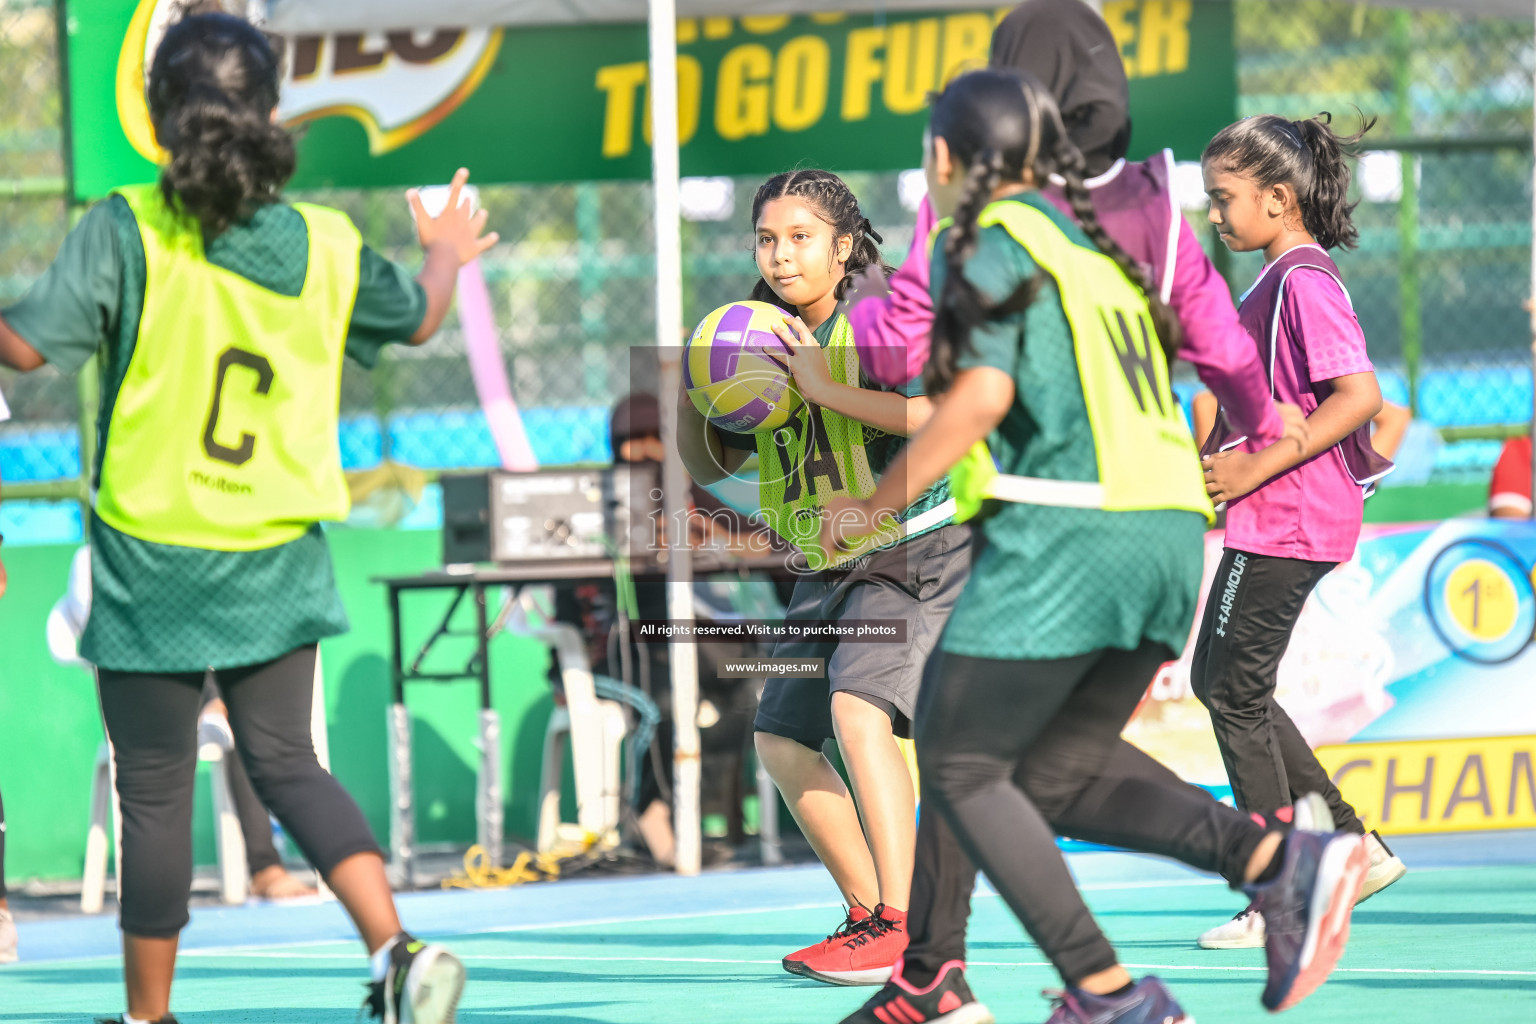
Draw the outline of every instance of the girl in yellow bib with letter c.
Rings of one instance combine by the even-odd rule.
[[[273,120],[280,82],[279,59],[266,37],[242,18],[195,13],[170,26],[153,59],[146,96],[159,143],[171,156],[156,185],[123,188],[85,214],[42,279],[0,319],[0,361],[26,371],[47,362],[69,371],[103,353],[103,384],[91,533],[93,601],[81,652],[95,666],[121,806],[121,918],[127,1003],[123,1024],[169,1023],[172,977],[192,879],[191,824],[200,697],[205,670],[214,670],[245,767],[258,794],[343,903],[373,957],[369,1009],[388,1024],[451,1021],[464,981],[463,965],[444,949],[402,931],[379,849],[356,802],[317,762],[309,727],[318,642],[347,630],[320,522],[344,519],[350,507],[338,444],[339,386],[346,355],[370,366],[387,342],[423,343],[436,331],[451,303],[458,269],[497,241],[484,233],[486,215],[458,205],[467,171],[458,171],[445,213],[432,220],[412,194],[426,264],[416,277],[367,248],[345,213],[279,198],[296,165],[293,141]]]

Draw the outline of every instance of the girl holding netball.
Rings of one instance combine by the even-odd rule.
[[[1353,556],[1362,521],[1364,495],[1393,465],[1373,448],[1369,425],[1384,405],[1361,331],[1339,272],[1326,250],[1355,245],[1346,150],[1368,130],[1343,139],[1331,129],[1328,115],[1296,121],[1262,114],[1224,128],[1208,145],[1201,159],[1212,221],[1232,251],[1263,251],[1267,264],[1241,303],[1240,317],[1269,373],[1275,398],[1299,405],[1308,418],[1311,438],[1303,445],[1268,445],[1240,436],[1220,416],[1204,447],[1207,486],[1213,499],[1228,506],[1224,549],[1198,634],[1191,667],[1192,689],[1209,710],[1238,808],[1271,815],[1304,792],[1320,792],[1328,802],[1332,826],[1364,836],[1371,864],[1361,899],[1393,883],[1407,871],[1375,832],[1369,834],[1274,695],[1278,667],[1307,597],[1325,574]],[[1255,907],[1201,936],[1200,944],[1211,949],[1262,944],[1265,922]]]
[[[122,1024],[167,1023],[179,933],[188,921],[198,714],[205,671],[211,667],[224,696],[238,750],[256,791],[345,906],[373,958],[368,1008],[388,1024],[451,1022],[465,977],[453,955],[402,930],[377,844],[355,801],[317,762],[309,727],[318,642],[347,629],[320,521],[344,519],[349,505],[337,440],[339,382],[344,355],[371,364],[386,342],[423,342],[435,332],[451,303],[457,271],[497,240],[458,200],[468,172],[458,171],[445,213],[432,220],[413,196],[426,263],[417,278],[363,246],[354,226],[338,211],[279,200],[296,162],[292,139],[272,121],[280,82],[278,57],[266,37],[239,17],[205,13],[171,25],[152,61],[146,96],[157,139],[170,156],[157,185],[121,189],[82,218],[46,275],[0,321],[0,359],[22,370],[49,362],[72,370],[104,351],[100,447],[91,530],[93,601],[81,653],[98,667],[99,696],[113,752],[121,811],[121,912],[127,1004]]]
[[[841,500],[829,507],[821,536],[833,551],[951,470],[962,516],[985,505],[984,544],[927,673],[919,704],[917,745],[926,807],[943,815],[972,861],[986,874],[1067,983],[1051,1022],[1184,1022],[1188,1017],[1156,977],[1133,981],[1092,919],[1054,843],[1054,833],[1166,855],[1237,881],[1285,927],[1271,936],[1264,1005],[1277,1010],[1296,1004],[1326,978],[1345,945],[1351,904],[1365,873],[1365,852],[1359,837],[1269,827],[1183,783],[1119,736],[1154,673],[1189,634],[1201,573],[1203,534],[1211,514],[1190,433],[1170,391],[1167,363],[1178,348],[1177,325],[1138,266],[1102,228],[1082,183],[1082,163],[1049,92],[1030,76],[992,69],[959,76],[934,100],[925,165],[936,210],[955,210],[953,223],[938,235],[932,272],[936,314],[927,380],[936,398],[934,413],[865,501]],[[925,987],[892,978],[907,1005],[871,1004],[852,1021],[919,1020],[963,1024],[991,1021],[953,962]],[[1052,173],[1063,178],[1076,222],[1037,191]]]
[[[804,403],[787,429],[755,436],[731,434],[712,425],[680,394],[679,449],[690,474],[707,485],[737,470],[753,450],[758,454],[763,517],[786,540],[808,549],[815,571],[797,580],[786,616],[791,623],[845,619],[904,620],[907,634],[903,643],[840,643],[834,640],[779,642],[774,657],[825,658],[825,678],[769,679],[755,721],[757,751],[798,823],[851,905],[845,921],[828,939],[785,956],[783,966],[792,973],[835,984],[883,984],[906,946],[905,923],[915,830],[915,797],[910,774],[895,738],[910,735],[921,671],[964,581],[969,559],[969,529],[952,523],[953,505],[944,480],[936,478],[905,502],[874,536],[829,564],[814,546],[820,509],[837,497],[866,495],[931,409],[918,384],[895,390],[866,386],[846,317],[836,312],[850,274],[866,267],[882,268],[875,235],[848,186],[828,171],[806,170],[775,175],[758,190],[751,209],[759,280],[751,297],[787,310],[777,331]],[[835,737],[853,789],[852,796],[821,748]]]

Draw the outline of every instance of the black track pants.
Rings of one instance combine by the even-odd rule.
[[[1330,805],[1336,828],[1363,834],[1364,827],[1275,696],[1278,668],[1308,595],[1336,564],[1262,555],[1227,549],[1223,554],[1207,602],[1191,663],[1191,683],[1196,696],[1210,711],[1213,727],[1238,808],[1260,814],[1271,814],[1309,792],[1321,793]]]
[[[267,809],[262,805],[238,757],[228,760],[227,771],[230,792],[245,844],[248,870],[253,877],[267,868],[281,864],[281,858],[274,843]],[[222,698],[210,674],[204,685],[201,701],[204,707],[213,700]]]

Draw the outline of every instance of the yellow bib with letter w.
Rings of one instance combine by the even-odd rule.
[[[985,444],[980,442],[950,474],[961,519],[974,515],[986,497],[1023,503],[1120,511],[1173,509],[1197,512],[1215,521],[1197,452],[1186,419],[1172,392],[1167,361],[1162,354],[1145,296],[1107,255],[1071,240],[1044,212],[1019,201],[1002,200],[988,205],[977,218],[980,226],[1001,225],[1056,282],[1073,338],[1076,360],[1096,452],[1098,483],[1063,481],[1000,474]]]

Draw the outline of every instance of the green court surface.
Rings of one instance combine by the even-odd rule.
[[[781,955],[831,930],[840,911],[828,903],[823,873],[800,868],[681,879],[561,883],[508,893],[430,895],[433,921],[461,919],[464,925],[421,931],[450,945],[468,963],[470,978],[458,1019],[465,1022],[536,1021],[551,1024],[734,1022],[832,1024],[857,1007],[872,990],[834,988],[792,977],[778,966]],[[1357,909],[1349,951],[1331,981],[1285,1019],[1298,1023],[1536,1022],[1536,864],[1415,869],[1399,885]],[[1257,1002],[1264,978],[1263,950],[1202,951],[1192,937],[1234,910],[1239,900],[1221,884],[1161,868],[1150,878],[1126,877],[1084,882],[1090,903],[1133,974],[1158,973],[1200,1024],[1236,1024],[1268,1018]],[[173,1007],[182,1024],[245,1022],[312,1024],[355,1021],[364,969],[359,948],[349,941],[243,945],[239,910],[220,912],[216,935],[200,922],[203,936],[236,940],[183,953]],[[970,948],[972,985],[1003,1024],[1040,1024],[1050,1013],[1040,991],[1059,984],[1000,899],[986,893],[975,899]],[[0,970],[0,1022],[74,1022],[121,1008],[120,961],[113,957],[20,963]],[[573,896],[571,921],[557,920],[562,887]],[[520,900],[538,922],[511,923]],[[687,886],[725,906],[702,907]]]

